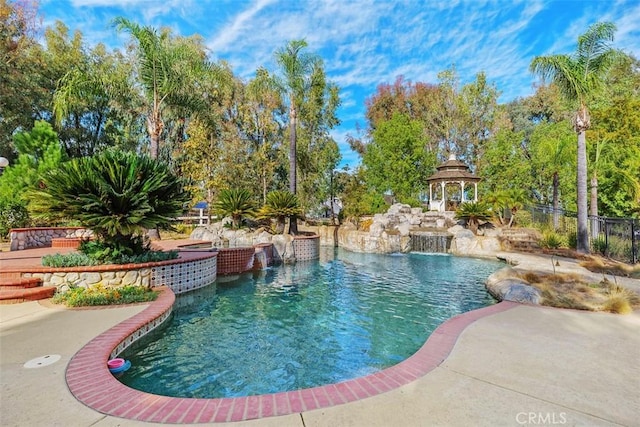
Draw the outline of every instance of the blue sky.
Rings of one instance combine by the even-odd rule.
[[[411,0],[401,1],[379,0],[39,0],[45,27],[60,19],[72,30],[81,30],[88,44],[102,42],[111,47],[124,47],[127,35],[117,35],[109,23],[115,16],[124,16],[143,25],[165,26],[182,35],[200,34],[205,40],[212,59],[226,59],[237,75],[249,80],[260,65],[275,71],[273,52],[289,40],[306,38],[310,50],[323,57],[329,78],[340,86],[342,103],[339,113],[342,124],[331,133],[340,146],[343,157],[342,165],[354,166],[359,163],[358,155],[350,151],[345,138],[347,134],[356,135],[356,126],[366,127],[364,99],[374,93],[379,83],[392,83],[399,74],[411,81],[436,82],[438,73],[454,64],[463,83],[473,80],[478,72],[484,71],[501,92],[500,102],[507,102],[517,97],[531,95],[534,79],[527,67],[534,56],[573,51],[578,36],[596,21],[613,21],[617,26],[615,46],[640,58],[640,0],[568,0],[562,1],[520,0]]]

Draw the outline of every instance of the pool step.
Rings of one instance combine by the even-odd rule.
[[[45,299],[50,298],[54,295],[56,287],[43,287],[41,278],[0,278],[0,304],[12,304]]]

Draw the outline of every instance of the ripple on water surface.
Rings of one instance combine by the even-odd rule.
[[[483,283],[486,277],[502,265],[497,262],[447,256],[415,254],[392,256],[354,253],[325,249],[319,262],[304,262],[241,275],[238,279],[179,296],[174,307],[174,315],[167,328],[155,334],[152,341],[125,356],[132,361],[132,367],[120,380],[133,388],[161,395],[204,398],[244,396],[294,390],[342,381],[375,372],[398,363],[416,352],[439,324],[455,315],[492,304],[494,300],[486,293]]]

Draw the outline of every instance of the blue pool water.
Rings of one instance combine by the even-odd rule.
[[[437,326],[454,315],[493,304],[494,300],[485,290],[483,283],[487,276],[502,266],[499,262],[439,255],[408,254],[391,256],[353,253],[332,248],[322,250],[320,262],[299,263],[242,275],[236,279],[177,297],[173,317],[167,328],[154,335],[153,340],[124,356],[132,361],[132,367],[120,380],[131,387],[156,394],[178,397],[234,397],[287,391],[338,382],[375,372],[398,363],[417,351]]]

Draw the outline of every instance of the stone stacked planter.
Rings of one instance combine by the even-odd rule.
[[[92,231],[81,227],[35,227],[33,228],[19,228],[10,230],[10,250],[13,251],[44,247],[51,247],[54,239],[78,239],[78,245],[80,239],[87,239],[93,236]],[[62,245],[61,240],[57,244]],[[59,247],[66,247],[68,246],[56,246]]]

